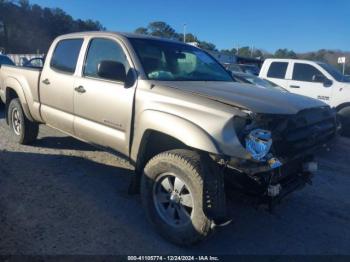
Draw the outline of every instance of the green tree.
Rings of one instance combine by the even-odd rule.
[[[141,27],[137,28],[134,32],[137,34],[142,34],[147,35],[148,33],[148,29],[144,27]]]
[[[39,50],[42,52],[46,52],[53,39],[59,35],[79,31],[91,31],[106,30],[98,21],[88,20],[84,21],[80,19],[75,20],[61,9],[56,8],[52,9],[48,8],[42,8],[38,5],[31,5],[28,0],[11,1],[5,0],[0,0],[0,47],[4,47],[7,53],[33,53]]]
[[[198,38],[194,35],[191,33],[187,33],[186,36],[186,42],[199,42]],[[183,34],[179,34],[178,40],[183,41]]]
[[[311,52],[305,55],[304,58],[304,59],[318,61],[322,61],[327,62],[327,60],[326,56],[330,54],[331,54],[335,53],[330,50],[328,50],[322,49],[315,52]]]
[[[298,58],[297,54],[292,50],[289,50],[285,48],[284,49],[280,49],[276,50],[275,54],[274,55],[275,58],[289,58],[294,59]]]
[[[30,10],[30,6],[31,7],[28,0],[19,0],[18,3],[20,7],[24,10]]]
[[[149,35],[166,38],[173,39],[177,39],[180,37],[171,26],[164,22],[160,21],[157,21],[149,23],[147,27],[140,27],[133,31],[136,33],[139,34]]]
[[[180,41],[183,41],[183,34],[175,31],[170,25],[165,22],[161,21],[157,21],[149,23],[147,27],[140,27],[133,31],[138,34],[145,34],[160,37],[172,39]],[[211,51],[217,51],[216,46],[212,43],[204,41],[199,40],[194,34],[190,33],[186,33],[186,42],[197,42],[200,48],[205,49]]]
[[[236,55],[237,53],[237,49],[235,48],[231,48],[233,49],[223,49],[219,51],[222,53],[228,55]]]
[[[175,31],[171,26],[164,22],[160,21],[155,21],[157,22],[151,22],[148,26],[148,30],[150,35],[155,36],[166,38],[174,39],[177,36]]]
[[[253,57],[258,58],[259,57],[260,58],[264,58],[264,56],[263,52],[259,49],[254,49],[253,53]]]
[[[211,51],[217,51],[216,46],[212,43],[204,41],[199,41],[198,44],[199,42],[199,47],[206,50]]]
[[[246,57],[250,57],[251,55],[251,51],[250,47],[246,46],[239,48],[238,53],[239,56]]]

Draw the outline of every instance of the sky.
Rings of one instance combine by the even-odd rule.
[[[345,51],[350,51],[350,0],[252,0],[167,0],[133,0],[129,1],[107,0],[29,0],[33,4],[38,4],[45,7],[59,7],[75,18],[99,20],[109,31],[132,32],[138,27],[146,27],[149,22],[156,21],[163,21],[168,23],[178,32],[183,32],[183,24],[186,24],[186,31],[194,34],[201,40],[212,42],[220,49],[229,49],[234,47],[251,46],[272,52],[279,48],[287,48],[299,52],[315,51],[321,49],[339,49]]]

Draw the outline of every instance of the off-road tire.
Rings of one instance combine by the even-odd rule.
[[[144,169],[141,184],[141,196],[143,205],[148,219],[158,233],[172,243],[183,246],[189,246],[197,243],[205,239],[212,232],[212,222],[205,214],[203,210],[203,178],[207,169],[202,166],[207,164],[202,161],[199,153],[188,150],[172,150],[158,154],[149,161]],[[157,180],[161,175],[169,172],[174,174],[179,178],[187,185],[192,194],[193,204],[193,209],[190,223],[179,227],[172,226],[165,222],[157,210],[154,198],[154,187]]]
[[[39,129],[39,125],[36,123],[31,121],[26,117],[24,113],[20,102],[18,98],[14,98],[16,99],[11,100],[7,111],[8,116],[9,126],[11,130],[12,138],[14,142],[25,145],[32,144],[30,143],[34,142],[38,135]],[[13,112],[16,110],[20,125],[20,130],[16,134],[15,130],[13,116]]]

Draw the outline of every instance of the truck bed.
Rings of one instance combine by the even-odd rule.
[[[10,87],[14,89],[22,90],[22,94],[25,95],[25,100],[29,110],[32,116],[36,119],[40,120],[39,113],[39,83],[42,70],[41,68],[31,68],[12,66],[2,65],[0,68],[0,94],[2,101],[5,101],[5,93],[6,87]]]

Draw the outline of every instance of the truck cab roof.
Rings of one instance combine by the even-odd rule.
[[[112,36],[116,36],[129,39],[131,38],[136,39],[150,39],[157,40],[165,42],[169,42],[186,44],[182,42],[174,39],[168,39],[154,36],[138,34],[134,33],[121,32],[107,31],[87,31],[85,32],[81,32],[66,34],[60,36],[56,38],[57,40],[62,39],[78,37],[90,37],[88,36],[95,37]]]
[[[266,59],[265,60],[265,61],[269,61],[273,62],[271,61],[286,62],[294,62],[311,63],[325,63],[321,61],[314,61],[302,59],[297,59],[281,58],[268,58]]]

